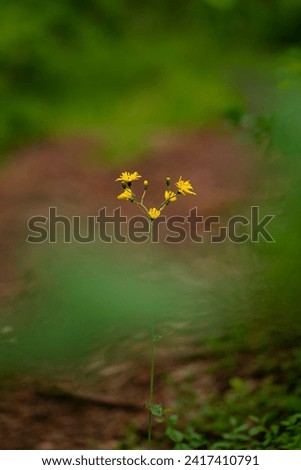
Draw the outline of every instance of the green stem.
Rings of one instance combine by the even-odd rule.
[[[141,211],[148,219],[149,221],[149,215],[147,209],[144,205],[144,204],[138,201],[134,201],[136,205]]]
[[[148,449],[150,450],[152,446],[152,426],[153,418],[152,409],[154,397],[154,381],[155,359],[154,336],[154,314],[152,309],[151,317],[150,336],[151,348],[150,353],[150,377],[149,400],[149,404],[148,402],[149,407],[148,428]],[[150,251],[152,232],[152,221],[149,221],[149,236],[147,254],[148,274],[149,284],[151,283],[150,272],[151,272],[150,257]]]
[[[154,333],[153,322],[152,320],[151,331],[151,350],[150,371],[150,383],[149,400],[149,404],[151,408],[153,405],[154,389],[154,377],[155,361],[154,340]],[[148,429],[148,447],[149,451],[151,449],[152,439],[152,426],[153,416],[152,411],[150,408],[149,412]]]

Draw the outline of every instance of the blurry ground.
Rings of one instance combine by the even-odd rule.
[[[136,214],[136,207],[115,200],[120,188],[115,179],[124,168],[110,169],[95,162],[95,155],[101,152],[98,145],[85,139],[73,139],[60,142],[46,142],[27,149],[17,154],[12,162],[3,167],[0,176],[0,242],[2,257],[0,272],[0,293],[2,299],[18,292],[22,287],[23,281],[20,269],[20,254],[24,254],[24,244],[28,234],[27,221],[33,215],[48,215],[48,206],[57,206],[59,214],[70,215],[96,215],[99,208],[106,206],[109,213],[122,204],[123,213],[130,215]],[[203,215],[221,214],[232,205],[239,203],[248,198],[257,178],[254,146],[247,143],[235,143],[231,135],[223,132],[218,134],[208,131],[197,135],[186,135],[161,139],[157,143],[152,154],[146,155],[143,161],[124,166],[137,170],[146,178],[151,179],[149,205],[162,200],[162,190],[166,176],[170,176],[174,182],[181,175],[186,179],[190,178],[198,193],[198,198],[183,197],[178,199],[176,206],[170,205],[168,215],[175,213],[185,215],[190,208],[196,206]]]
[[[122,170],[136,170],[151,181],[151,189],[155,194],[167,175],[176,180],[181,174],[185,180],[190,178],[199,195],[196,199],[182,198],[176,208],[171,205],[169,209],[185,216],[189,208],[197,205],[201,214],[223,214],[231,207],[247,201],[258,175],[254,148],[247,142],[235,142],[230,133],[224,131],[214,132],[209,130],[198,134],[162,138],[155,143],[152,152],[137,163],[114,169],[96,163],[95,155],[101,151],[95,142],[79,138],[56,142],[41,143],[16,154],[14,159],[3,168],[0,177],[0,239],[2,259],[0,270],[0,293],[2,306],[12,303],[16,297],[30,289],[30,283],[24,274],[33,255],[34,247],[24,249],[27,232],[27,219],[33,215],[47,215],[49,206],[57,206],[60,214],[79,215],[96,214],[100,207],[107,206],[109,212],[117,206],[116,195],[120,189],[114,181]],[[0,446],[4,449],[64,449],[97,448],[110,449],[116,447],[125,427],[134,421],[140,432],[146,436],[146,413],[144,407],[148,391],[148,373],[143,355],[138,359],[134,352],[132,359],[103,365],[101,375],[106,378],[104,387],[96,381],[82,385],[75,384],[72,377],[56,384],[36,383],[29,377],[22,377],[19,383],[2,387],[0,405]],[[172,349],[172,344],[159,347],[156,386],[157,399],[170,407],[176,401],[175,391],[190,380],[196,393],[196,403],[200,404],[211,388],[213,379],[204,373],[209,364],[199,359],[197,349],[173,336],[172,342],[178,346]],[[135,214],[135,208],[128,203],[124,203],[126,214]],[[220,266],[212,259],[213,269],[218,270]],[[186,250],[181,245],[181,254]]]

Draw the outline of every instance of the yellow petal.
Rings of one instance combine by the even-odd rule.
[[[150,209],[149,209],[148,213],[151,219],[153,220],[160,216],[161,212],[157,209],[156,208],[152,208]]]

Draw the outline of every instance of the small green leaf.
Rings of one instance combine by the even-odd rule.
[[[169,427],[173,426],[178,420],[178,416],[176,415],[171,415],[168,419],[168,423]]]
[[[262,426],[256,426],[252,428],[249,431],[249,435],[252,436],[252,437],[257,435],[263,432],[265,432],[265,428]]]
[[[159,342],[162,338],[162,336],[160,335],[154,335],[153,338],[153,342]]]
[[[258,423],[260,420],[260,418],[256,416],[252,415],[250,415],[249,418],[251,420]]]
[[[162,404],[155,404],[147,403],[147,408],[151,413],[151,414],[155,416],[159,416],[162,417],[163,415],[163,408]]]
[[[183,441],[185,437],[185,435],[181,432],[173,428],[169,427],[168,429],[167,427],[166,433],[167,437],[168,437],[173,441],[177,443],[179,443]]]
[[[246,425],[245,423],[241,425],[234,429],[236,430],[233,430],[237,433],[240,433],[245,431],[248,430],[249,427],[247,423]]]
[[[232,415],[229,420],[231,426],[233,427],[237,426],[237,418],[233,417]]]
[[[286,420],[281,423],[282,424],[285,426],[289,426],[293,425],[297,423],[297,421],[301,419],[301,414],[299,413],[292,415]]]
[[[278,434],[279,430],[279,425],[275,424],[274,423],[271,427],[271,432],[276,435]]]

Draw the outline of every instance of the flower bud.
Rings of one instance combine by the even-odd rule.
[[[170,181],[171,181],[170,177],[167,177],[166,180],[166,184],[168,188],[170,185]]]
[[[148,189],[148,185],[150,183],[146,180],[144,180],[144,190],[147,190]]]
[[[124,181],[121,182],[123,189],[126,189],[127,187],[127,183]]]

